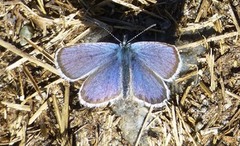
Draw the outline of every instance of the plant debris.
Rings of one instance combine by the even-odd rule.
[[[240,38],[240,2],[236,0],[229,1],[207,0],[187,0],[183,1],[171,0],[111,0],[107,1],[89,0],[11,0],[0,0],[0,141],[0,145],[142,145],[240,145]],[[87,108],[79,104],[77,94],[83,80],[78,81],[70,84],[60,77],[54,65],[54,55],[58,48],[78,43],[104,41],[117,42],[104,29],[111,31],[113,35],[119,38],[126,34],[131,38],[152,24],[157,25],[134,40],[159,41],[176,45],[182,57],[183,67],[177,79],[172,83],[168,84],[171,90],[171,98],[163,108],[148,108],[126,101],[116,101],[115,105],[99,108]]]

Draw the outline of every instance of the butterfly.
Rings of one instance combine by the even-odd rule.
[[[148,41],[143,41],[132,43],[125,40],[119,44],[105,42],[89,43],[85,43],[64,47],[58,50],[55,55],[55,59],[56,65],[62,77],[69,81],[76,81],[80,79],[86,78],[79,90],[79,99],[81,104],[90,107],[97,107],[106,105],[113,102],[118,99],[131,97],[135,100],[148,106],[161,107],[166,99],[168,99],[170,92],[164,81],[172,81],[178,73],[181,67],[181,59],[178,51],[176,47],[172,45],[160,42]]]

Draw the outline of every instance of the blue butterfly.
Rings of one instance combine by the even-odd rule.
[[[147,106],[159,107],[163,105],[164,101],[169,98],[170,92],[164,81],[171,81],[178,73],[181,67],[181,59],[178,51],[175,46],[164,43],[148,41],[136,42],[131,44],[130,41],[124,41],[119,44],[105,42],[89,43],[83,43],[62,48],[57,51],[55,57],[56,65],[60,72],[62,77],[70,81],[75,81],[87,77],[80,88],[79,95],[80,104],[90,107],[95,107],[107,105],[120,98],[126,98],[131,97],[135,100],[145,104]]]

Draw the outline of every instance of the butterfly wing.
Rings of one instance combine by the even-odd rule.
[[[112,60],[112,58],[116,57],[119,47],[119,45],[112,43],[81,43],[83,44],[75,45],[71,46],[62,48],[57,51],[55,56],[55,60],[57,68],[60,70],[62,76],[66,79],[71,81],[75,81],[77,80],[85,77],[97,70],[97,68],[98,68],[108,63]]]
[[[122,71],[121,62],[119,58],[116,57],[113,59],[107,64],[98,69],[98,70],[89,76],[84,82],[79,92],[79,96],[80,102],[84,105],[91,107],[98,106],[102,106],[114,101],[115,100],[123,96],[122,89]]]
[[[159,76],[163,79],[168,81],[174,78],[175,75],[179,72],[181,64],[180,56],[175,46],[158,42],[137,42],[132,44],[131,43],[131,48],[132,56],[138,61],[142,64],[145,64],[149,69],[153,71]]]
[[[154,71],[149,70],[146,66],[137,60],[136,59],[132,59],[131,62],[131,69],[130,67],[131,73],[130,72],[131,78],[131,90],[135,100],[145,103],[148,106],[152,105],[158,107],[162,106],[163,105],[163,101],[169,97],[169,90],[163,81],[152,72]]]

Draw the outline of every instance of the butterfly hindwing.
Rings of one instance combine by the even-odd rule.
[[[84,82],[79,92],[79,98],[81,103],[90,107],[95,106],[100,106],[108,104],[108,103],[117,99],[123,96],[122,93],[122,73],[121,62],[116,56],[115,58],[111,60],[111,62],[105,65],[100,68],[95,72],[88,77]]]
[[[160,77],[158,77],[150,70],[143,64],[137,60],[135,60],[134,57],[131,61],[131,83],[130,81],[131,85],[132,93],[134,97],[138,101],[144,102],[147,106],[151,105],[156,106],[162,106],[162,102],[169,97],[169,91],[167,87]]]

